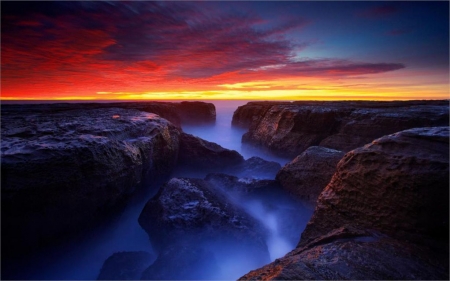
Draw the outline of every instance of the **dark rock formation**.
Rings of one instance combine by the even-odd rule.
[[[304,204],[292,198],[286,191],[282,189],[277,181],[273,180],[260,180],[256,179],[242,178],[220,173],[213,173],[206,176],[205,180],[211,184],[225,191],[228,197],[232,198],[233,202],[245,207],[248,212],[268,225],[270,231],[274,232],[293,245],[297,244],[299,235],[304,228],[313,211],[305,208]]]
[[[17,112],[21,112],[25,114],[40,114],[45,115],[70,110],[113,108],[133,109],[156,114],[168,120],[178,127],[180,127],[181,123],[190,124],[197,124],[214,123],[216,119],[216,114],[214,105],[212,103],[196,102],[183,102],[179,103],[173,102],[115,102],[111,103],[66,103],[44,104],[1,104],[2,114],[8,115],[11,113],[16,114]]]
[[[142,274],[147,267],[151,264],[155,257],[147,252],[140,251],[136,252],[119,252],[112,255],[104,262],[97,280],[137,280],[141,279]]]
[[[274,179],[277,172],[281,169],[281,165],[277,162],[265,160],[259,157],[251,157],[243,162],[228,169],[224,172],[243,178],[266,179]]]
[[[139,218],[139,223],[149,235],[153,245],[160,252],[157,260],[143,274],[143,279],[209,279],[220,275],[215,268],[219,266],[214,260],[243,255],[246,260],[256,257],[252,262],[256,266],[269,262],[269,255],[265,241],[266,229],[257,221],[251,217],[242,209],[235,206],[221,190],[201,179],[173,178],[161,188],[157,195],[146,204]]]
[[[340,159],[344,156],[344,152],[323,147],[313,146],[310,147],[281,169],[276,176],[276,177],[283,189],[284,189],[299,199],[309,202],[311,206],[315,206],[318,196],[330,181],[333,175],[336,170],[336,166]]]
[[[216,112],[214,104],[210,103],[200,102],[188,102],[184,101],[176,104],[177,111],[180,117],[182,123],[187,124],[205,124],[214,123],[216,119]]]
[[[213,252],[197,245],[194,245],[182,242],[171,244],[160,253],[156,261],[145,270],[140,279],[145,280],[211,280],[220,275],[220,268]]]
[[[310,146],[322,146],[347,152],[370,142],[374,139],[384,135],[415,127],[442,126],[449,126],[449,101],[411,101],[397,102],[295,102],[291,103],[269,102],[251,102],[238,108],[233,115],[232,125],[249,127],[249,132],[243,135],[242,142],[264,147],[279,155],[287,157],[294,157],[298,155]]]
[[[92,224],[120,205],[145,181],[149,181],[168,175],[175,165],[178,155],[180,131],[168,121],[152,113],[116,108],[103,108],[105,109],[59,110],[52,112],[38,112],[27,114],[21,111],[2,113],[1,171],[2,209],[2,255],[19,254],[22,250],[27,251],[44,245],[48,242],[54,243],[60,237],[77,231]]]
[[[249,195],[253,198],[263,196],[268,196],[268,195],[282,191],[278,182],[274,180],[263,180],[244,178],[238,178],[238,177],[221,173],[211,173],[206,176],[205,180],[213,185],[223,189],[230,194],[237,193],[241,196]]]
[[[347,153],[339,163],[331,181],[319,197],[316,209],[302,236],[296,249],[282,258],[242,277],[242,280],[317,279],[442,279],[447,280],[449,276],[449,204],[449,127],[444,127],[412,129],[382,137],[365,146]]]
[[[223,235],[234,238],[238,241],[251,241],[254,247],[260,249],[262,253],[267,251],[262,233],[264,233],[264,228],[255,220],[249,216],[242,210],[230,202],[228,198],[212,185],[202,179],[172,178],[168,183],[161,188],[157,195],[148,202],[144,208],[139,218],[139,223],[149,235],[151,240],[156,243],[159,247],[163,247],[171,243],[181,236],[187,237],[192,234],[195,237],[200,237],[204,240]]]
[[[226,149],[215,143],[210,142],[186,133],[181,133],[180,140],[180,150],[178,162],[180,166],[189,169],[208,171],[212,171],[224,169],[244,162],[244,158],[237,152],[233,150]]]

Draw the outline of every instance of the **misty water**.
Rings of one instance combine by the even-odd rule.
[[[151,186],[131,200],[124,212],[110,222],[51,249],[25,260],[14,263],[7,271],[11,271],[14,279],[92,280],[97,278],[104,261],[114,253],[122,251],[145,251],[151,253],[156,258],[158,253],[153,249],[147,234],[138,223],[138,218],[146,202],[155,194],[162,183],[158,183]],[[271,261],[282,256],[294,248],[300,237],[301,232],[312,214],[311,210],[293,205],[289,198],[267,198],[263,200],[252,200],[246,201],[234,196],[233,201],[244,209],[253,217],[261,222],[268,230],[266,243],[268,247]],[[199,126],[183,126],[183,131],[200,137],[209,141],[217,143],[226,148],[236,150],[247,159],[253,156],[258,156],[266,160],[275,161],[283,165],[291,160],[277,157],[265,151],[241,144],[241,139],[246,129],[232,127],[231,122],[233,113],[239,105],[243,105],[247,101],[215,101],[217,119],[215,125]],[[217,274],[216,279],[229,280],[238,278],[249,271],[263,265],[259,262],[253,262],[248,253],[243,253],[232,249],[228,255],[220,255],[224,249],[218,246],[223,242],[218,241],[216,245],[211,243],[205,246],[218,249],[219,258],[215,255],[222,272]],[[192,176],[203,178],[207,173],[198,172],[194,175],[181,171],[176,171],[172,176]],[[295,213],[296,223],[290,223],[285,215]],[[258,261],[258,256],[253,258]],[[267,204],[273,207],[267,208]]]

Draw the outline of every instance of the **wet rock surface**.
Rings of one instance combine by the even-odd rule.
[[[108,258],[104,263],[101,269],[97,280],[140,280],[143,272],[150,265],[151,265],[155,258],[152,254],[142,251],[135,252],[121,252],[115,253]]]
[[[309,202],[310,206],[314,207],[320,194],[330,181],[333,175],[336,170],[336,166],[339,161],[344,156],[344,152],[323,147],[313,146],[307,149],[293,160],[285,165],[276,175],[276,179],[279,181],[282,188],[300,200],[303,200]]]
[[[1,251],[5,255],[20,255],[21,251],[26,251],[55,242],[58,238],[88,226],[119,206],[145,182],[170,174],[177,160],[179,145],[179,130],[169,122],[155,114],[140,111],[117,108],[66,110],[41,113],[37,111],[27,114],[21,111],[2,113],[2,140],[1,144],[2,178],[2,240],[7,241]]]
[[[347,152],[370,142],[376,138],[403,130],[416,127],[449,126],[449,101],[361,102],[306,102],[251,102],[238,108],[233,115],[233,125],[250,128],[248,132],[242,137],[242,142],[264,147],[281,156],[294,158],[311,146],[322,146]]]
[[[448,201],[449,191],[449,127],[444,127],[410,129],[380,138],[365,146],[348,152],[339,163],[331,181],[320,195],[313,215],[301,237],[297,248],[282,258],[259,269],[250,272],[240,279],[245,280],[316,279],[449,279],[448,257],[449,213]]]

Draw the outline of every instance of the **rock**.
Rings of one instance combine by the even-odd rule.
[[[354,150],[346,154],[339,163],[331,181],[320,196],[313,217],[302,235],[303,244],[336,228],[347,225],[357,225],[362,228],[376,229],[398,239],[410,240],[416,243],[424,243],[426,239],[448,241],[449,216],[448,212],[449,178],[449,138],[448,127],[435,127],[431,128],[417,128],[382,137],[363,147]]]
[[[168,175],[175,165],[178,155],[180,131],[168,121],[152,113],[116,108],[94,109],[58,110],[54,112],[33,113],[27,114],[19,110],[2,113],[1,172],[3,244],[2,253],[6,255],[18,255],[49,243],[55,243],[61,238],[94,224],[119,207],[145,182],[150,182]]]
[[[265,160],[259,157],[251,157],[243,162],[228,169],[224,172],[235,175],[241,178],[266,179],[274,179],[277,172],[281,169],[281,165],[277,162]]]
[[[339,163],[331,181],[319,197],[316,209],[295,250],[272,263],[243,276],[241,280],[319,279],[449,279],[449,208],[448,204],[449,190],[449,127],[433,127],[410,129],[380,138],[365,146],[348,152]]]
[[[251,102],[238,108],[234,113],[232,124],[249,127],[249,131],[243,135],[242,142],[266,148],[283,157],[295,157],[311,146],[322,146],[346,152],[370,142],[374,139],[389,134],[414,127],[449,126],[449,102],[445,101],[364,102],[314,102],[306,101],[289,103],[283,102]]]
[[[275,104],[280,104],[287,105],[291,103],[285,102],[250,102],[245,105],[239,106],[233,115],[232,124],[234,126],[246,128],[253,128],[257,126],[259,122],[265,115],[268,110]]]
[[[215,105],[211,103],[197,102],[183,102],[179,103],[173,102],[115,102],[111,103],[67,103],[45,104],[1,104],[2,113],[7,115],[11,112],[13,113],[22,112],[26,114],[50,114],[70,110],[113,108],[133,109],[156,114],[168,120],[178,127],[180,127],[181,123],[190,124],[197,124],[214,123],[216,119]]]
[[[234,204],[222,191],[202,179],[172,178],[167,184],[163,186],[155,197],[148,201],[139,218],[139,223],[148,234],[153,246],[160,252],[156,262],[145,271],[143,278],[156,279],[204,279],[231,278],[227,275],[227,263],[241,259],[255,267],[260,266],[270,261],[268,250],[265,241],[267,230],[260,223]],[[215,267],[220,267],[220,273]]]
[[[200,102],[189,102],[183,101],[183,102],[176,104],[177,109],[183,124],[208,124],[215,123],[216,119],[216,112],[214,104],[210,103]]]
[[[224,148],[217,144],[202,139],[186,133],[181,133],[180,138],[180,150],[178,162],[179,165],[184,168],[197,170],[201,170],[206,172],[219,170],[243,163],[244,159],[237,151]]]
[[[313,146],[307,149],[293,160],[289,163],[288,163],[277,173],[276,178],[280,183],[281,187],[297,198],[304,201],[309,202],[310,206],[314,207],[319,196],[319,195],[329,182],[336,170],[336,166],[340,159],[344,156],[344,152],[323,147]]]
[[[238,280],[364,280],[448,280],[448,264],[443,264],[439,257],[435,257],[433,252],[426,248],[422,248],[387,237],[369,236],[375,234],[349,234],[340,236],[336,233],[320,244],[313,245],[295,250],[283,257],[259,269],[251,271]]]
[[[247,178],[238,178],[238,177],[221,173],[209,173],[205,178],[205,180],[213,185],[223,189],[228,194],[240,196],[248,195],[253,198],[258,198],[272,195],[281,191],[280,186],[278,182],[274,180],[262,180]]]
[[[172,178],[167,184],[163,186],[155,197],[148,201],[140,215],[139,220],[140,224],[148,234],[155,247],[162,248],[175,241],[180,237],[187,237],[191,235],[195,238],[204,240],[224,236],[229,237],[242,242],[246,241],[262,253],[267,253],[263,234],[265,230],[257,221],[246,214],[244,210],[237,207],[218,189],[204,180],[184,178]]]
[[[235,202],[239,205],[244,207],[248,213],[262,221],[277,239],[282,238],[294,247],[297,244],[299,235],[304,228],[312,213],[312,211],[308,209],[300,202],[292,198],[286,191],[282,189],[277,181],[273,180],[263,180],[244,178],[240,178],[233,176],[220,173],[211,173],[206,176],[205,180],[215,186],[223,190]],[[277,251],[272,249],[272,252]]]
[[[187,243],[176,243],[170,245],[162,251],[155,262],[144,271],[140,279],[145,280],[208,280],[215,279],[216,276],[220,275],[220,268],[213,252],[209,251],[208,249]]]
[[[142,274],[147,267],[151,264],[155,257],[147,252],[140,251],[136,252],[119,252],[112,255],[104,262],[97,280],[137,280],[141,279]]]

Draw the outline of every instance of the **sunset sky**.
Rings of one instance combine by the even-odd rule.
[[[351,99],[449,99],[449,2],[186,2],[117,2],[113,1],[51,2],[2,2],[1,7],[1,100],[50,99],[113,99],[255,99],[260,100]]]

